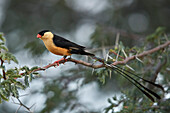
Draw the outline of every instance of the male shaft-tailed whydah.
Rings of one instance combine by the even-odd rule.
[[[85,50],[85,47],[70,41],[60,36],[56,35],[49,30],[43,30],[38,33],[37,38],[41,39],[44,43],[45,47],[51,52],[56,55],[60,55],[64,57],[63,58],[59,60],[54,62],[55,64],[56,62],[58,66],[59,64],[59,62],[64,60],[67,61],[66,57],[71,55],[74,54],[84,55],[91,56],[92,58],[101,60],[101,58],[96,57],[94,54],[90,53]],[[133,78],[136,77],[154,86],[162,89],[163,91],[163,87],[160,85],[153,82],[147,80],[131,72],[114,65],[108,63],[104,61],[104,62],[108,69],[109,68],[116,71],[118,73],[122,76],[124,77],[133,84],[150,99],[154,102],[155,101],[154,97],[158,98],[156,99],[161,99],[161,97],[157,94],[140,83],[135,79]]]

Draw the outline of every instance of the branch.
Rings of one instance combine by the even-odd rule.
[[[127,57],[125,60],[121,61],[117,61],[113,63],[113,65],[124,64],[125,64],[131,60],[133,60],[137,58],[135,57],[140,58],[153,53],[158,51],[164,48],[165,48],[170,45],[170,41],[167,41],[167,42],[152,49],[147,51],[144,51],[144,52],[137,55],[131,56],[132,57]],[[100,58],[99,60],[96,56],[97,60],[98,61],[102,63],[102,64],[95,65],[92,63],[88,63],[81,60],[78,60],[70,58],[67,59],[67,62],[72,62],[76,64],[80,64],[88,67],[95,68],[95,69],[98,68],[107,67],[103,62]],[[32,71],[33,72],[42,71],[40,70],[45,70],[51,67],[56,67],[57,65],[57,63],[53,63],[48,65],[47,66],[38,68]],[[61,60],[59,63],[59,64],[64,63],[65,63],[65,60]]]
[[[167,42],[152,49],[147,51],[144,51],[144,52],[137,55],[136,55],[129,57],[122,61],[118,61],[113,63],[113,65],[124,64],[125,64],[129,61],[137,58],[140,58],[153,53],[162,49],[165,48],[170,45],[170,41],[167,41]]]
[[[19,113],[17,112],[19,111],[21,107],[23,107],[28,110],[29,113],[33,113],[31,110],[31,109],[34,105],[34,103],[31,107],[27,107],[25,104],[24,105],[18,97],[17,99],[19,103],[16,103],[12,98],[13,103],[19,105],[20,105],[18,109],[17,109],[15,113]]]
[[[20,106],[22,106],[28,110],[29,112],[30,110],[30,108],[23,104],[20,100],[20,99],[17,98],[18,102],[19,102]]]
[[[150,81],[155,82],[159,72],[160,72],[162,68],[167,62],[167,57],[163,60],[165,61],[161,61],[159,58],[159,61],[157,65],[156,66],[155,71],[153,75],[153,76]]]

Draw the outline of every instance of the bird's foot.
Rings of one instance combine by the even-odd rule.
[[[67,60],[66,58],[62,58],[62,59],[56,61],[52,64],[57,64],[58,67],[60,63],[60,62],[64,60],[64,62],[62,62],[63,64],[68,61]]]

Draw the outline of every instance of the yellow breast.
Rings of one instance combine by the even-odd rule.
[[[71,55],[71,54],[68,49],[63,48],[55,46],[55,44],[54,44],[52,39],[43,39],[43,41],[47,49],[54,54],[59,55],[63,55],[61,56],[67,55],[67,56]]]

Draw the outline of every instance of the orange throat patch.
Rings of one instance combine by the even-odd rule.
[[[52,39],[43,39],[43,41],[47,49],[54,54],[64,56],[64,55],[68,56],[71,55],[70,51],[68,49],[55,46],[55,44],[54,44]]]

